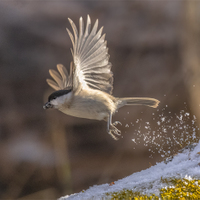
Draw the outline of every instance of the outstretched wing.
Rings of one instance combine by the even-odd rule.
[[[57,66],[58,72],[54,70],[49,70],[49,72],[51,76],[54,80],[48,79],[46,80],[47,82],[53,89],[58,90],[62,90],[68,88],[72,88],[72,67],[73,63],[71,63],[70,66],[70,73],[69,75],[67,70],[63,65],[59,64]]]
[[[87,19],[86,27],[84,32],[84,23],[82,17],[79,20],[79,33],[75,25],[71,19],[68,19],[72,27],[74,35],[67,29],[69,35],[72,42],[73,48],[71,50],[73,58],[73,90],[77,90],[79,88],[85,88],[89,87],[94,89],[98,89],[108,93],[112,93],[113,85],[113,74],[111,70],[111,64],[109,61],[109,56],[108,52],[107,43],[105,40],[105,35],[106,34],[102,35],[103,26],[97,33],[98,23],[97,19],[95,23],[91,31],[90,32],[91,24],[91,20],[88,14]]]

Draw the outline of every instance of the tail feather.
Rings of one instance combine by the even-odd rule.
[[[142,98],[138,97],[131,97],[129,98],[119,98],[118,101],[118,108],[120,108],[126,105],[143,105],[155,108],[159,105],[160,101],[156,99],[152,98],[140,97]]]

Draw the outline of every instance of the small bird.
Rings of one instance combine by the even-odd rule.
[[[97,19],[93,27],[91,27],[91,20],[88,14],[87,18],[86,27],[84,27],[84,22],[81,16],[79,20],[79,32],[76,26],[72,20],[68,18],[72,28],[73,34],[67,29],[67,31],[71,40],[73,48],[71,50],[73,60],[70,64],[70,74],[63,65],[59,64],[57,66],[58,72],[54,70],[49,70],[50,75],[54,80],[47,79],[47,83],[55,90],[48,98],[48,102],[43,107],[44,109],[53,108],[57,109],[66,114],[77,117],[98,120],[103,120],[107,121],[107,131],[116,141],[121,134],[121,131],[116,128],[116,124],[122,124],[118,121],[112,123],[112,115],[120,108],[126,105],[143,105],[155,108],[159,105],[159,100],[153,98],[137,97],[119,98],[112,96],[113,84],[113,74],[111,70],[111,64],[109,61],[109,57],[107,45],[107,41],[105,39],[105,34],[102,35],[103,27],[101,27],[97,32],[98,26],[98,21]]]

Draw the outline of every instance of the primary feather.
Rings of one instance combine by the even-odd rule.
[[[70,68],[70,73],[69,75],[66,69],[63,65],[59,64],[57,66],[58,72],[54,70],[49,70],[49,72],[51,76],[54,80],[48,79],[47,78],[47,82],[53,89],[58,90],[63,90],[67,88],[72,88],[72,62]]]

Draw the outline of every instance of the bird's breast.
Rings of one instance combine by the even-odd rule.
[[[110,112],[112,114],[115,109],[115,104],[108,94],[100,91],[94,92],[95,91],[91,91],[89,92],[81,93],[78,95],[74,95],[73,99],[70,104],[66,105],[67,106],[63,105],[59,110],[65,114],[77,117],[91,119],[102,120],[107,118]]]

